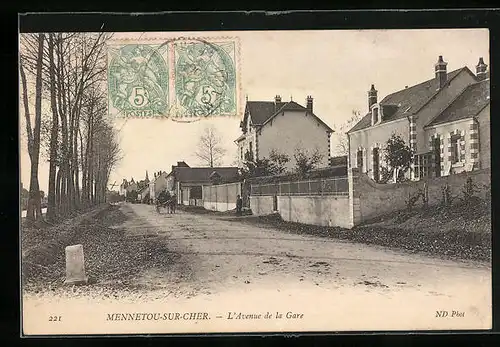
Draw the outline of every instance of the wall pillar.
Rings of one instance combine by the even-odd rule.
[[[359,179],[360,170],[357,168],[350,168],[348,171],[349,198],[349,204],[350,220],[349,224],[351,228],[358,225],[362,222],[362,218],[361,214],[359,193],[357,193],[356,189],[357,183]]]
[[[442,177],[444,174],[445,165],[444,164],[445,160],[444,153],[444,140],[443,136],[440,136],[440,172]]]
[[[413,115],[412,114],[409,118],[409,146],[413,154],[414,153],[415,153],[417,149],[417,136],[416,123],[415,119]],[[410,168],[410,177],[412,180],[415,179],[415,166],[414,162],[415,158],[413,157],[411,161]]]
[[[447,131],[446,138],[446,144],[447,152],[446,150],[447,163],[446,168],[444,174],[446,176],[450,174],[453,157],[452,159],[452,144],[451,140],[452,136],[452,133],[448,132]]]
[[[470,157],[470,161],[472,165],[472,170],[478,169],[480,168],[479,157],[479,126],[477,122],[478,121],[473,120],[470,125],[469,137],[470,143],[469,142]]]

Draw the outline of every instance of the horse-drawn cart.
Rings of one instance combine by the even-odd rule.
[[[173,213],[175,213],[176,208],[176,204],[177,204],[175,196],[169,198],[165,200],[161,199],[157,199],[155,206],[157,213],[160,213],[160,209],[162,208],[167,209],[168,214]]]

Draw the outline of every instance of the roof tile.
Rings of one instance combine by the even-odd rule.
[[[390,106],[388,108],[384,108],[384,111],[388,110],[390,112],[384,114],[383,123],[407,117],[411,114],[416,112],[428,102],[438,91],[438,82],[435,77],[431,79],[416,85],[409,87],[388,95],[381,101],[378,103],[384,107]],[[371,124],[371,113],[367,113],[348,133],[366,128],[368,128]],[[459,69],[452,71],[447,74],[447,80],[448,82],[455,78],[461,71],[468,69],[467,66]]]
[[[283,111],[306,111],[306,107],[299,104],[294,101],[284,102],[280,102],[275,105],[275,101],[247,101],[245,113],[245,117],[243,121],[243,127],[245,123],[246,125],[246,120],[249,113],[254,125],[264,125],[277,114]],[[334,131],[316,115],[313,112],[313,115],[320,123],[326,127],[331,131]]]
[[[471,84],[440,114],[427,125],[431,126],[451,122],[476,116],[490,101],[490,80],[486,79],[477,83]]]
[[[236,167],[176,167],[175,170],[176,179],[180,182],[194,182],[207,183],[211,182],[210,177],[214,171],[218,173],[223,180],[235,178],[238,174],[238,168]]]

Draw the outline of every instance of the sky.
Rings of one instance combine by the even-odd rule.
[[[448,72],[467,65],[473,73],[480,56],[489,65],[489,33],[487,29],[431,29],[427,30],[340,30],[318,31],[265,31],[169,33],[116,33],[113,39],[129,38],[162,39],[179,36],[194,36],[211,37],[215,36],[238,37],[240,44],[239,65],[238,69],[240,105],[238,116],[206,119],[190,123],[181,123],[166,119],[118,119],[114,121],[117,130],[123,157],[111,174],[110,184],[116,183],[115,190],[123,179],[143,179],[147,169],[150,180],[156,171],[168,171],[178,161],[184,160],[191,166],[197,166],[202,164],[194,155],[201,134],[206,126],[214,125],[222,137],[224,147],[227,151],[223,164],[227,166],[232,165],[237,155],[235,140],[241,133],[239,126],[244,107],[245,97],[249,100],[274,100],[274,95],[281,95],[284,102],[291,99],[303,105],[308,94],[314,98],[314,112],[331,127],[339,126],[351,117],[354,109],[364,114],[368,107],[367,92],[373,83],[378,91],[379,102],[386,95],[434,77],[434,65],[440,54],[448,64]],[[21,136],[21,181],[26,188],[29,184],[30,170],[25,138]],[[48,163],[41,159],[39,174],[40,188],[47,192],[48,182]],[[335,155],[335,135],[333,137],[331,154]]]

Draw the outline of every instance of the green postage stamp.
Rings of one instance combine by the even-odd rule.
[[[110,115],[121,117],[144,117],[197,118],[213,116],[237,116],[239,106],[238,43],[236,39],[225,38],[220,40],[216,38],[206,39],[177,38],[163,41],[140,40],[113,44],[108,47],[108,98]]]

